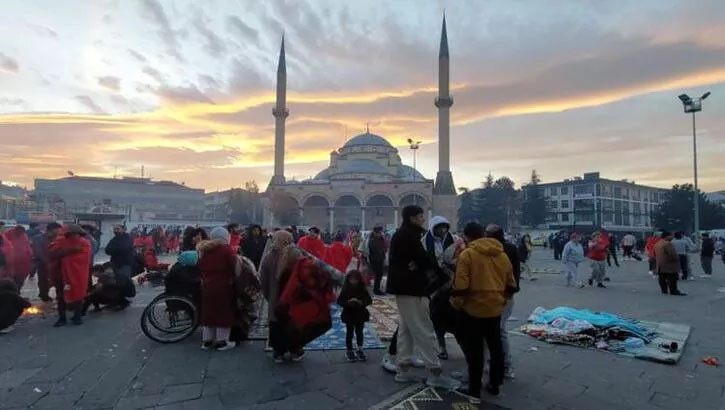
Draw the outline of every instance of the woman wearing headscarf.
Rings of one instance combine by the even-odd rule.
[[[284,342],[282,332],[282,326],[277,317],[276,312],[281,294],[288,280],[293,265],[302,254],[293,246],[293,237],[291,233],[285,230],[279,230],[274,233],[267,247],[260,263],[259,275],[263,294],[268,302],[269,337],[270,345],[273,349],[275,362],[282,363],[284,354],[288,352],[283,348]]]
[[[200,242],[197,246],[199,253],[198,267],[201,273],[201,321],[203,337],[202,349],[206,350],[212,348],[218,351],[228,350],[236,347],[236,342],[230,341],[231,328],[235,325],[234,277],[239,261],[229,246],[230,234],[225,228],[219,227],[212,230],[210,240]]]

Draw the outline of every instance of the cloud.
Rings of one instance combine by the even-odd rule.
[[[96,104],[92,98],[86,95],[79,95],[74,97],[74,99],[86,108],[92,110],[90,111],[96,114],[105,114],[104,110],[97,104]]]
[[[53,38],[58,38],[58,36],[57,32],[47,27],[40,25],[28,23],[26,23],[27,27],[28,27],[36,33],[40,35],[47,36]]]
[[[143,55],[136,51],[132,49],[128,49],[127,51],[129,54],[130,55],[139,62],[144,63],[148,62],[147,61],[146,57],[143,56]]]
[[[162,84],[166,83],[165,82],[163,77],[161,73],[157,70],[152,67],[148,66],[145,66],[142,71],[146,74],[148,75],[158,82]]]
[[[14,74],[19,71],[19,66],[17,60],[14,59],[0,52],[0,71],[4,71],[8,73]]]
[[[120,85],[121,81],[118,77],[110,76],[103,76],[98,78],[98,84],[103,87],[109,90],[116,92],[120,91]]]
[[[209,21],[204,16],[202,12],[198,12],[197,17],[195,18],[193,23],[194,27],[202,37],[205,43],[204,50],[209,53],[212,57],[219,58],[226,52],[226,45],[223,39],[222,39],[211,30],[209,28]]]
[[[226,19],[226,26],[228,30],[232,32],[233,35],[237,35],[241,37],[244,41],[249,42],[258,42],[259,38],[258,32],[253,28],[244,22],[236,16],[228,16]]]
[[[139,4],[140,6],[141,16],[147,19],[158,26],[158,32],[159,38],[163,41],[166,46],[166,53],[175,58],[179,61],[185,61],[179,51],[179,45],[177,39],[177,33],[174,31],[161,3],[154,0],[142,0]]]
[[[212,103],[214,102],[194,85],[175,87],[164,85],[153,90],[154,92],[165,101],[168,103],[184,104],[189,103]]]

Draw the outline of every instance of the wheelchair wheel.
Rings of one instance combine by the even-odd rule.
[[[165,293],[155,297],[144,310],[141,317],[141,329],[146,336],[155,341],[161,343],[175,343],[185,339],[194,333],[199,324],[199,312],[192,300],[186,297],[170,295]]]

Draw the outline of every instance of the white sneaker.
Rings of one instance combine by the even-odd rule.
[[[512,368],[506,368],[504,371],[504,378],[509,379],[515,379],[515,374]]]
[[[10,326],[9,326],[4,329],[0,330],[0,334],[8,334],[14,330],[14,326],[12,325]]]
[[[456,390],[461,386],[461,382],[458,381],[446,376],[442,375],[436,376],[429,376],[426,380],[426,385],[430,387],[435,387],[444,389],[449,390]]]
[[[409,371],[397,371],[395,378],[394,377],[395,382],[402,383],[409,383],[418,382],[422,379],[420,377],[416,375]]]
[[[463,383],[467,384],[469,381],[469,376],[467,371],[455,371],[451,372],[451,377]]]
[[[421,359],[417,357],[413,356],[411,359],[411,366],[415,368],[425,368],[425,362]]]
[[[217,346],[215,350],[218,351],[223,351],[230,350],[236,347],[236,342],[226,342],[225,344]]]
[[[383,369],[391,373],[396,373],[397,371],[396,357],[393,355],[388,354],[390,353],[386,353],[383,357],[382,361],[382,365]]]

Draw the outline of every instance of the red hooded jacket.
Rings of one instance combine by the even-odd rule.
[[[7,233],[3,234],[0,234],[3,238],[3,242],[2,246],[0,250],[5,257],[6,264],[3,272],[0,272],[2,277],[11,278],[15,277],[15,254],[13,245]]]
[[[324,261],[326,254],[326,247],[323,241],[318,237],[313,239],[309,234],[299,239],[298,246],[303,249],[310,253],[316,257]]]
[[[6,240],[12,243],[13,255],[13,263],[14,267],[12,273],[16,277],[25,279],[30,275],[33,265],[33,254],[29,239],[25,231],[17,228],[12,228],[5,236]]]
[[[352,259],[353,254],[351,248],[340,241],[334,241],[326,251],[324,262],[334,267],[342,273],[346,273]]]
[[[49,247],[51,255],[56,254],[59,260],[60,270],[65,287],[64,292],[64,298],[67,304],[81,301],[86,297],[88,286],[89,269],[91,262],[91,246],[89,241],[82,237],[72,238],[68,238],[64,236],[59,236]]]

